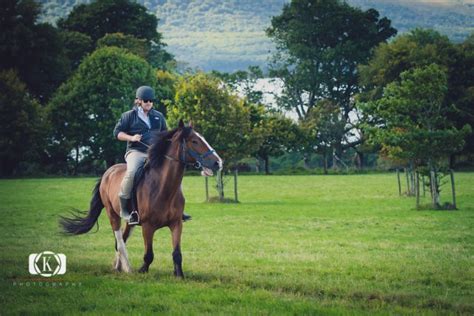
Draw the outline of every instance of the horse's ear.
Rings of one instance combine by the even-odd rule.
[[[191,119],[188,124],[190,128],[193,128],[193,124]]]
[[[178,126],[178,128],[182,129],[183,127],[184,129],[184,123],[182,119],[180,119]]]

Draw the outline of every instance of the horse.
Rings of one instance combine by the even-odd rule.
[[[140,219],[145,249],[143,264],[139,270],[140,274],[147,272],[154,258],[153,247],[153,237],[156,230],[165,227],[169,227],[172,236],[174,272],[175,277],[183,278],[181,246],[182,219],[185,203],[181,185],[186,166],[192,165],[201,170],[203,175],[210,176],[215,171],[222,170],[223,164],[222,159],[201,135],[193,129],[191,125],[187,126],[181,121],[176,129],[160,133],[155,139],[148,150],[148,161],[144,169],[144,174],[136,189],[136,198]],[[115,164],[107,170],[98,181],[93,191],[93,196],[91,200],[89,210],[85,212],[75,211],[71,217],[61,217],[60,221],[63,231],[66,235],[78,235],[86,233],[95,225],[102,210],[105,206],[115,238],[115,254],[114,269],[118,271],[131,272],[126,246],[126,242],[134,227],[126,223],[123,232],[121,228],[120,207],[118,196],[121,182],[126,170],[126,164]]]

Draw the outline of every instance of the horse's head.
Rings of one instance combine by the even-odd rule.
[[[223,162],[217,153],[209,144],[204,137],[194,130],[191,125],[185,126],[182,120],[179,123],[178,130],[180,131],[179,136],[181,140],[181,155],[180,159],[187,164],[194,164],[195,168],[203,170],[203,175],[212,176],[214,171],[222,170]]]

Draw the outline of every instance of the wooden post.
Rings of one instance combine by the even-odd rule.
[[[221,170],[217,172],[218,187],[219,197],[219,201],[222,202],[224,201],[224,194],[223,177],[223,171]]]
[[[208,177],[205,177],[205,188],[206,198],[206,202],[209,202],[209,196],[208,181]]]
[[[416,172],[415,182],[416,198],[416,205],[417,211],[420,207],[420,195],[419,178],[419,174],[420,173]]]
[[[452,169],[450,169],[451,186],[452,188],[452,199],[453,209],[457,209],[456,203],[455,188],[454,177],[454,173]]]
[[[238,194],[237,183],[238,171],[239,170],[235,169],[234,176],[234,192],[235,202],[238,203]]]
[[[422,185],[423,193],[423,197],[425,197],[425,186],[424,175],[422,175]]]
[[[437,177],[436,172],[432,170],[433,171],[430,171],[431,180],[431,184],[432,200],[433,208],[438,209],[439,207],[439,194],[437,186]]]
[[[408,172],[408,168],[405,168],[405,172],[407,185],[407,195],[409,196],[411,191],[410,188],[409,177]]]
[[[400,173],[398,168],[396,169],[397,173],[398,184],[399,196],[403,195],[401,193],[401,188]]]

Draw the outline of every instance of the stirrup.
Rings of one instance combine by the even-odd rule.
[[[183,222],[184,222],[188,221],[192,219],[192,216],[187,214],[183,212],[182,218]]]
[[[136,211],[132,211],[128,219],[128,224],[131,225],[135,225],[139,224],[140,220],[139,217],[139,213]]]

